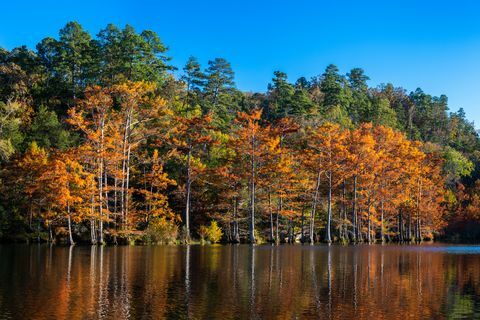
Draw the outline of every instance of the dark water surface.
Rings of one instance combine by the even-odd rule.
[[[480,318],[480,246],[443,246],[438,244],[417,246],[379,245],[365,246],[311,246],[307,245],[259,246],[238,245],[224,246],[160,246],[138,247],[125,246],[111,247],[65,247],[42,245],[0,245],[0,319],[318,319],[467,319]]]

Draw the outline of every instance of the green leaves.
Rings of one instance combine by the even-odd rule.
[[[451,182],[457,182],[460,178],[469,176],[472,172],[474,168],[474,164],[467,158],[461,153],[454,149],[450,147],[446,147],[444,151],[443,156],[445,161],[443,167],[444,172],[447,176],[447,179]]]
[[[6,160],[14,153],[16,149],[23,140],[23,136],[20,131],[21,119],[21,113],[22,109],[20,104],[14,102],[10,102],[4,103],[0,101],[0,161]]]
[[[45,106],[41,106],[37,112],[33,120],[27,136],[27,142],[32,142],[34,141],[40,146],[47,149],[54,148],[63,150],[75,143],[75,138],[69,131],[65,130],[58,119],[57,115],[54,111],[48,110]]]

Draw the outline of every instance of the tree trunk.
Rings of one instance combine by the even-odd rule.
[[[326,235],[326,239],[327,243],[331,244],[331,230],[332,210],[332,171],[330,170],[328,174],[328,193],[327,214],[327,218]]]
[[[94,245],[97,243],[95,221],[93,217],[95,212],[94,193],[92,189],[91,200],[91,212],[92,218],[90,221],[91,240],[91,244]]]
[[[368,198],[367,211],[367,240],[369,244],[372,243],[371,228],[371,198],[369,194]]]
[[[98,171],[99,171],[98,175],[99,197],[99,243],[102,244],[104,243],[103,238],[103,171],[104,159],[103,155],[104,149],[104,116],[103,116],[100,123],[100,132],[101,130],[100,143],[98,153],[99,158],[98,159],[99,167]]]
[[[127,160],[127,151],[129,147],[130,123],[130,110],[128,110],[126,115],[122,149],[122,165],[121,184],[120,197],[121,215],[122,229],[125,230],[126,228],[125,205],[125,188],[126,182]]]
[[[289,229],[289,243],[294,243],[295,239],[294,232],[294,223],[293,218],[290,218],[289,223],[290,228]]]
[[[107,168],[105,160],[104,162],[104,166],[103,170],[104,174],[104,189],[105,207],[107,217],[107,221],[110,221],[109,199],[108,189],[108,185]],[[109,226],[109,222],[107,222],[107,227]]]
[[[320,184],[321,171],[319,170],[317,175],[317,179],[314,194],[310,219],[310,228],[309,232],[310,242],[312,244],[314,244],[315,239],[314,238],[314,225],[315,221],[316,207],[318,199],[318,196]]]
[[[276,215],[276,244],[280,243],[281,239],[280,238],[280,234],[279,229],[280,231],[279,224],[279,220],[281,213],[283,209],[283,199],[281,195],[279,197],[279,206]]]
[[[353,197],[352,216],[352,233],[353,241],[356,242],[358,237],[358,225],[357,206],[357,177],[355,174],[354,178],[353,189],[354,187],[353,193]]]
[[[117,227],[117,222],[118,224],[117,217],[117,197],[118,179],[116,175],[115,174],[114,183],[114,211],[113,218],[115,226],[116,229]]]
[[[341,235],[344,241],[348,241],[348,235],[347,218],[346,199],[346,182],[344,178],[342,185],[342,219],[343,217],[342,229],[343,235]]]
[[[305,209],[303,206],[301,214],[301,242],[303,243],[305,239],[304,236],[305,236],[304,233],[304,227],[305,213]]]
[[[128,222],[129,206],[130,193],[129,192],[130,172],[130,166],[131,150],[131,146],[129,143],[127,152],[126,173],[125,194],[125,201],[124,216],[125,222],[124,220],[125,228],[125,230],[128,226]]]
[[[186,239],[185,239],[187,243],[190,242],[190,207],[191,185],[191,148],[190,145],[188,150],[187,157],[187,173],[186,190],[186,194],[185,215],[185,230],[186,234],[185,235]]]
[[[70,206],[68,202],[67,204],[68,222],[69,241],[70,246],[71,245],[75,245],[74,244],[72,233],[71,218]]]
[[[235,195],[234,199],[233,208],[233,242],[238,243],[240,242],[239,232],[238,230],[237,211],[238,210],[237,207],[238,207],[237,202],[237,198]]]
[[[422,240],[421,229],[420,212],[421,214],[420,209],[421,200],[422,188],[421,179],[419,179],[418,186],[417,206],[417,210],[416,225],[416,240],[417,242],[421,242]]]
[[[99,243],[103,245],[103,191],[102,186],[103,188],[103,182],[102,161],[100,158],[99,163],[99,174],[98,178],[99,192],[99,212],[98,216],[99,226]]]
[[[380,234],[381,242],[383,243],[385,242],[384,231],[384,201],[382,197],[381,204],[381,217]]]
[[[51,223],[49,223],[49,243],[53,243],[53,237],[52,232]]]
[[[401,208],[399,209],[398,222],[398,233],[399,241],[402,242],[403,242],[404,238],[403,237],[403,217]]]
[[[268,195],[268,203],[270,222],[270,240],[271,242],[275,242],[276,240],[274,235],[274,231],[273,214],[271,199],[271,192],[269,192]]]
[[[407,240],[410,241],[411,241],[411,229],[412,225],[411,222],[412,218],[411,216],[411,212],[409,209],[408,217],[407,234]]]
[[[250,210],[251,214],[250,218],[249,235],[249,239],[252,244],[256,242],[255,235],[255,136],[252,136],[251,145],[251,170],[250,193]]]

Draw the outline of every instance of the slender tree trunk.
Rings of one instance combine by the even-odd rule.
[[[281,213],[283,210],[283,199],[281,195],[279,195],[279,202],[278,209],[276,215],[276,242],[277,244],[280,243],[281,239],[280,238],[280,230],[279,221],[281,214]]]
[[[104,190],[105,204],[105,208],[108,222],[106,222],[108,227],[110,223],[110,218],[109,201],[108,186],[107,167],[105,160],[104,162],[104,166],[103,170],[104,174]]]
[[[251,170],[250,193],[250,210],[251,214],[250,218],[249,235],[249,239],[252,244],[256,242],[255,235],[255,135],[253,135],[251,141]]]
[[[315,241],[314,236],[314,228],[315,220],[316,208],[318,199],[318,195],[320,186],[320,181],[321,173],[320,169],[317,174],[317,179],[314,194],[312,205],[312,209],[310,219],[310,228],[309,232],[310,242],[313,245]]]
[[[143,178],[143,188],[145,196],[145,201],[144,199],[145,205],[145,222],[148,223],[148,217],[150,212],[149,209],[150,197],[151,199],[151,192],[149,196],[149,194],[147,186],[146,167],[145,163],[142,164]]]
[[[417,242],[421,242],[422,241],[421,228],[421,223],[420,218],[421,220],[420,210],[421,198],[422,192],[422,188],[421,179],[419,179],[418,186],[417,206],[417,210],[416,225],[416,240]]]
[[[361,208],[357,203],[358,208],[357,209],[357,221],[356,225],[357,229],[357,241],[359,242],[363,242],[363,235],[362,231],[363,221],[362,217],[358,215],[358,212],[361,212]]]
[[[102,244],[104,243],[103,238],[103,175],[104,157],[103,152],[104,154],[104,123],[105,119],[103,114],[100,123],[100,130],[101,134],[100,139],[100,143],[98,153],[99,158],[98,159],[99,167],[98,171],[99,171],[98,175],[99,197],[99,243]]]
[[[237,198],[235,195],[233,205],[233,242],[235,243],[239,243],[240,241],[239,233],[238,230],[237,211],[238,210],[237,207],[238,207],[237,202]]]
[[[399,209],[398,222],[398,227],[399,241],[402,242],[404,241],[403,232],[403,214],[401,208]]]
[[[120,196],[120,213],[121,229],[125,230],[125,191],[126,161],[126,136],[125,134],[124,143],[124,149],[122,155],[122,170],[121,177]]]
[[[69,243],[70,245],[74,245],[74,243],[72,233],[71,216],[70,205],[67,201],[67,205],[68,221],[68,225],[69,239]]]
[[[190,208],[191,186],[191,149],[190,145],[188,150],[187,157],[187,173],[186,190],[186,194],[185,215],[185,225],[186,239],[187,243],[190,242]]]
[[[289,221],[289,227],[290,225],[289,232],[289,243],[294,243],[294,237],[295,239],[294,232],[294,223],[293,218],[290,218]]]
[[[131,148],[131,144],[129,144],[127,152],[127,160],[126,173],[125,194],[125,215],[124,213],[125,221],[125,228],[128,228],[128,224],[129,204],[130,194],[129,190],[130,174],[130,168]]]
[[[131,111],[127,109],[127,112],[125,120],[125,124],[123,140],[122,151],[122,163],[121,184],[120,197],[121,215],[120,219],[122,223],[122,229],[125,230],[126,228],[125,205],[125,188],[126,182],[127,160],[127,151],[129,147],[130,123],[130,115]]]
[[[328,174],[328,194],[327,213],[326,240],[329,245],[332,241],[331,240],[331,230],[332,210],[332,171],[330,170]]]
[[[412,237],[411,234],[411,229],[412,225],[411,223],[412,221],[411,212],[409,209],[408,218],[407,235],[408,242],[409,240],[410,242]]]
[[[358,237],[358,225],[357,206],[357,177],[355,174],[354,178],[353,189],[353,200],[352,219],[352,233],[353,241],[356,242]]]
[[[383,243],[385,242],[384,231],[384,200],[382,197],[381,202],[381,219],[380,232],[381,242]]]
[[[118,183],[118,179],[115,173],[114,184],[114,217],[113,219],[115,224],[115,228],[117,228],[117,222],[118,224],[117,217],[117,209],[118,211],[117,204],[117,193]]]
[[[304,233],[304,228],[305,212],[305,207],[302,208],[301,217],[301,242],[303,243],[305,239],[304,236],[305,236]]]
[[[103,160],[99,159],[99,174],[98,178],[99,190],[99,205],[98,203],[99,209],[98,217],[99,227],[99,243],[103,245],[103,191],[102,186],[103,188],[103,182],[102,161]]]
[[[90,221],[91,240],[91,244],[94,245],[97,243],[96,229],[94,215],[95,211],[94,194],[94,187],[92,187],[91,202],[91,217],[92,217]]]
[[[367,211],[367,240],[369,244],[372,243],[371,228],[371,198],[369,194],[368,198]]]
[[[274,235],[274,231],[273,214],[271,196],[271,192],[269,192],[268,195],[268,203],[270,222],[270,240],[271,242],[275,242],[276,240]]]
[[[347,218],[346,199],[346,183],[345,179],[343,179],[342,188],[342,217],[343,221],[342,226],[342,231],[343,233],[342,237],[344,241],[348,241],[348,233]]]

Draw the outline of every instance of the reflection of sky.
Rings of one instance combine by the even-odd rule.
[[[146,0],[133,2],[124,0],[44,1],[3,1],[2,8],[4,14],[0,20],[0,45],[10,49],[24,43],[32,47],[45,36],[56,36],[59,30],[68,20],[76,20],[93,33],[111,22],[122,26],[128,22],[138,29],[153,29],[170,48],[174,65],[181,67],[189,55],[196,55],[204,65],[208,59],[220,56],[230,60],[236,72],[237,84],[241,90],[265,91],[274,70],[279,69],[288,73],[292,81],[301,76],[311,77],[321,73],[327,64],[336,63],[344,74],[352,67],[362,67],[371,78],[371,86],[388,81],[412,91],[419,87],[434,95],[446,94],[450,99],[450,109],[454,111],[464,106],[468,118],[480,124],[480,108],[476,108],[480,97],[478,77],[480,73],[480,25],[477,18],[480,7],[479,1],[417,1],[413,0],[399,1],[316,1],[312,0],[294,1],[271,0],[261,1],[248,0],[240,1],[164,1]]]
[[[408,247],[409,250],[420,251],[428,251],[445,253],[458,254],[480,254],[480,245],[422,245],[418,246],[414,246]]]

